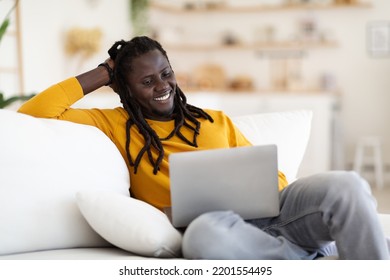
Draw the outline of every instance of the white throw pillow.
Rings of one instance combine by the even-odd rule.
[[[125,195],[129,195],[129,175],[125,162],[114,144],[101,131],[94,127],[63,121],[36,118],[12,111],[0,110],[0,255],[40,250],[77,247],[106,246],[110,245],[91,228],[81,214],[76,204],[75,195],[78,191],[86,190],[107,189]]]
[[[110,192],[83,191],[77,194],[77,199],[78,205],[82,213],[91,226],[104,238],[115,246],[140,255],[152,257],[179,257],[181,254],[181,246],[182,238],[181,233],[172,226],[166,215],[154,207],[142,201],[116,193]]]
[[[256,114],[245,116],[233,117],[232,119],[235,124],[253,145],[272,144],[276,144],[278,148],[278,167],[286,176],[289,183],[295,180],[309,140],[311,128],[312,112],[307,110],[302,110],[298,111],[292,111],[269,113]]]

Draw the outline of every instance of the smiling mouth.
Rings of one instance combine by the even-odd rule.
[[[158,101],[163,101],[168,100],[171,95],[171,91],[172,90],[168,91],[163,95],[158,97],[153,98],[153,100]]]

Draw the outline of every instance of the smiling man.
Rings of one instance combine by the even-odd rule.
[[[185,96],[177,84],[174,74],[165,51],[158,42],[147,37],[136,37],[129,41],[122,40],[115,43],[109,50],[110,58],[96,68],[75,77],[66,80],[47,89],[23,105],[18,111],[40,117],[61,119],[98,127],[115,143],[128,165],[131,183],[131,195],[160,209],[170,206],[169,166],[168,161],[169,154],[176,152],[192,151],[200,149],[225,148],[251,145],[226,115],[219,111],[203,110],[194,106],[187,104]],[[109,85],[120,97],[123,107],[111,109],[74,109],[70,106],[85,95],[105,85]],[[280,172],[280,189],[287,185],[284,175]]]

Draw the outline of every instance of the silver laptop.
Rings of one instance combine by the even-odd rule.
[[[259,146],[242,147],[223,149],[206,150],[190,152],[174,153],[169,156],[170,172],[171,203],[172,207],[167,211],[173,225],[178,228],[187,226],[193,219],[206,212],[222,210],[231,210],[239,214],[244,219],[249,219],[278,216],[279,212],[278,174],[277,159],[277,145],[263,145]]]

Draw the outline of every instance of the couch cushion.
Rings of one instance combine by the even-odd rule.
[[[144,256],[155,257],[177,257],[181,255],[181,246],[182,238],[181,233],[172,226],[166,215],[156,208],[142,201],[123,195],[106,191],[82,191],[77,194],[77,202],[82,213],[91,226],[104,238],[114,245],[127,251]]]
[[[151,258],[149,257],[145,257],[135,254],[129,252],[116,247],[90,247],[86,248],[76,248],[49,250],[32,252],[28,252],[17,254],[0,256],[0,264],[2,260],[40,260],[44,261],[51,260],[72,260],[70,261],[79,260],[100,260],[104,261],[111,260],[123,261],[140,260],[145,260],[149,261]],[[41,273],[38,273],[40,279],[53,279],[49,276],[45,277],[41,277]],[[78,277],[74,277],[74,279],[79,279],[80,277],[77,269],[73,269]],[[69,267],[69,263],[64,263],[64,266]],[[88,279],[95,279],[95,277],[92,278],[90,274]],[[50,269],[49,271],[51,272],[56,269]],[[10,275],[14,275],[14,273],[10,273]],[[34,279],[33,277],[29,277],[30,279]],[[11,278],[5,278],[8,279],[13,279]],[[18,277],[21,279],[23,277]]]
[[[129,175],[125,162],[114,144],[98,128],[62,121],[36,118],[7,110],[0,110],[0,255],[40,250],[77,247],[104,246],[109,245],[87,223],[78,209],[75,198],[76,193],[83,190],[107,189],[125,195],[129,195]]]
[[[289,183],[295,180],[309,140],[311,128],[312,112],[307,110],[301,110],[297,111],[292,111],[268,113],[256,114],[231,118],[240,130],[248,139],[253,145],[272,144],[276,144],[278,148],[278,167],[286,176]]]

